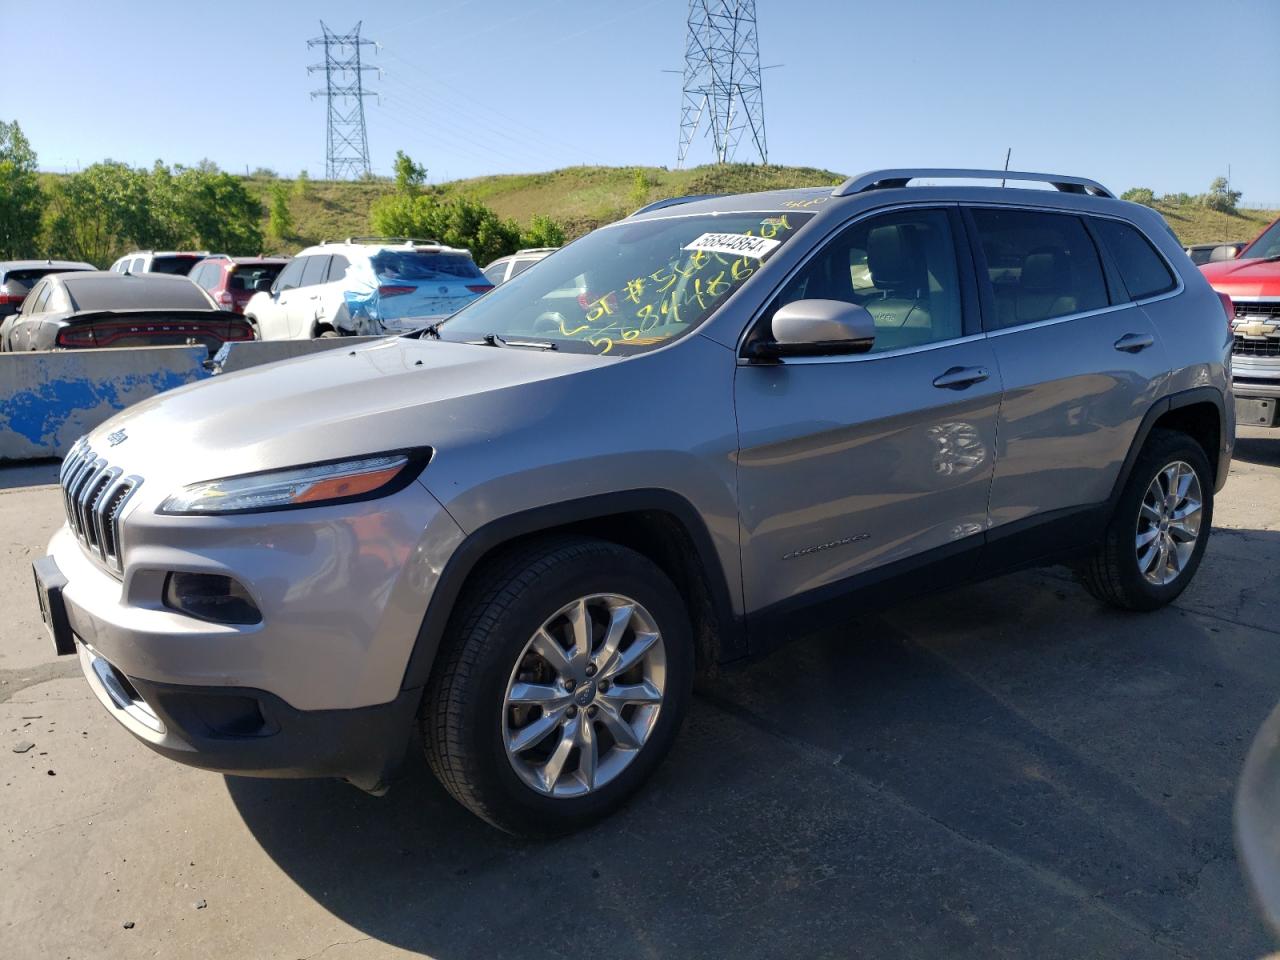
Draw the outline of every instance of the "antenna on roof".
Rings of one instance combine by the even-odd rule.
[[[1011,147],[1008,147],[1006,153],[1006,158],[1003,169],[1006,174],[1009,168],[1011,154]],[[1002,177],[1001,182],[1001,187],[1005,188],[1005,178]]]

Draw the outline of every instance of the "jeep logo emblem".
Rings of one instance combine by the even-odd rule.
[[[107,440],[110,447],[115,447],[124,442],[127,438],[127,434],[125,428],[111,433],[107,435]]]

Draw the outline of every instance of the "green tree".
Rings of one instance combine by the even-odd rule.
[[[1121,195],[1121,199],[1149,206],[1154,206],[1155,201],[1155,197],[1154,193],[1151,189],[1143,187],[1136,187],[1128,189]]]
[[[520,245],[527,248],[536,247],[558,247],[563,245],[565,241],[565,235],[563,227],[556,221],[546,215],[534,215],[530,221],[529,227],[521,234]]]
[[[416,163],[403,150],[397,150],[394,163],[396,190],[401,193],[412,195],[416,195],[420,190],[427,177],[427,168]]]
[[[0,260],[34,256],[37,250],[46,198],[40,187],[37,169],[37,156],[16,121],[10,123],[0,122]]]
[[[628,196],[631,206],[638,209],[647,203],[651,184],[644,170],[637,168],[634,173],[632,187]]]
[[[220,170],[208,160],[192,168],[179,167],[173,179],[177,209],[191,242],[202,248],[233,255],[255,254],[261,251],[263,240],[260,224],[262,213],[262,204],[249,193],[241,179]]]
[[[272,183],[268,191],[268,235],[275,241],[281,241],[293,237],[294,222],[289,205],[289,195],[283,184],[277,181]]]
[[[435,194],[412,196],[402,193],[393,193],[380,198],[371,207],[370,224],[374,232],[381,235],[406,236],[435,239],[445,244],[469,249],[477,263],[485,263],[513,252],[520,247],[521,235],[518,225],[514,221],[501,219],[488,207],[464,197],[443,198]]]
[[[49,255],[87,261],[103,267],[130,247],[146,246],[151,233],[150,184],[148,175],[118,162],[107,160],[93,165],[78,173],[63,178],[52,192],[47,229]]]
[[[299,172],[294,182],[293,191],[295,196],[300,199],[307,199],[311,194],[311,182],[307,170],[303,169]]]
[[[1223,177],[1217,177],[1212,181],[1208,192],[1199,196],[1198,204],[1221,212],[1232,213],[1236,212],[1238,202],[1242,195],[1240,191],[1229,190],[1228,181]]]

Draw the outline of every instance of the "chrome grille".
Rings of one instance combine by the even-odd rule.
[[[115,573],[122,573],[120,515],[125,504],[141,483],[140,478],[134,476],[124,477],[121,469],[110,465],[105,459],[98,456],[84,441],[79,441],[63,462],[60,473],[60,483],[68,525],[86,551]]]
[[[1235,317],[1232,325],[1234,334],[1232,352],[1238,356],[1261,358],[1280,358],[1280,302],[1252,302],[1234,301]]]

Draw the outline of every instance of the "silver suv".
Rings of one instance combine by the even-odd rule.
[[[1222,304],[1157,214],[1082,178],[978,171],[883,170],[836,187],[662,202],[572,243],[440,323],[405,336],[227,375],[141,402],[86,436],[64,462],[61,478],[68,518],[34,572],[57,652],[78,655],[88,682],[108,711],[140,740],[173,759],[214,770],[262,776],[334,776],[381,793],[419,725],[431,766],[456,799],[499,828],[524,835],[564,832],[603,816],[636,790],[667,753],[686,711],[695,672],[765,651],[835,615],[1027,565],[1070,562],[1096,597],[1125,609],[1158,609],[1185,589],[1201,559],[1233,447],[1229,327]],[[1057,189],[998,189],[948,181],[1005,176]]]

